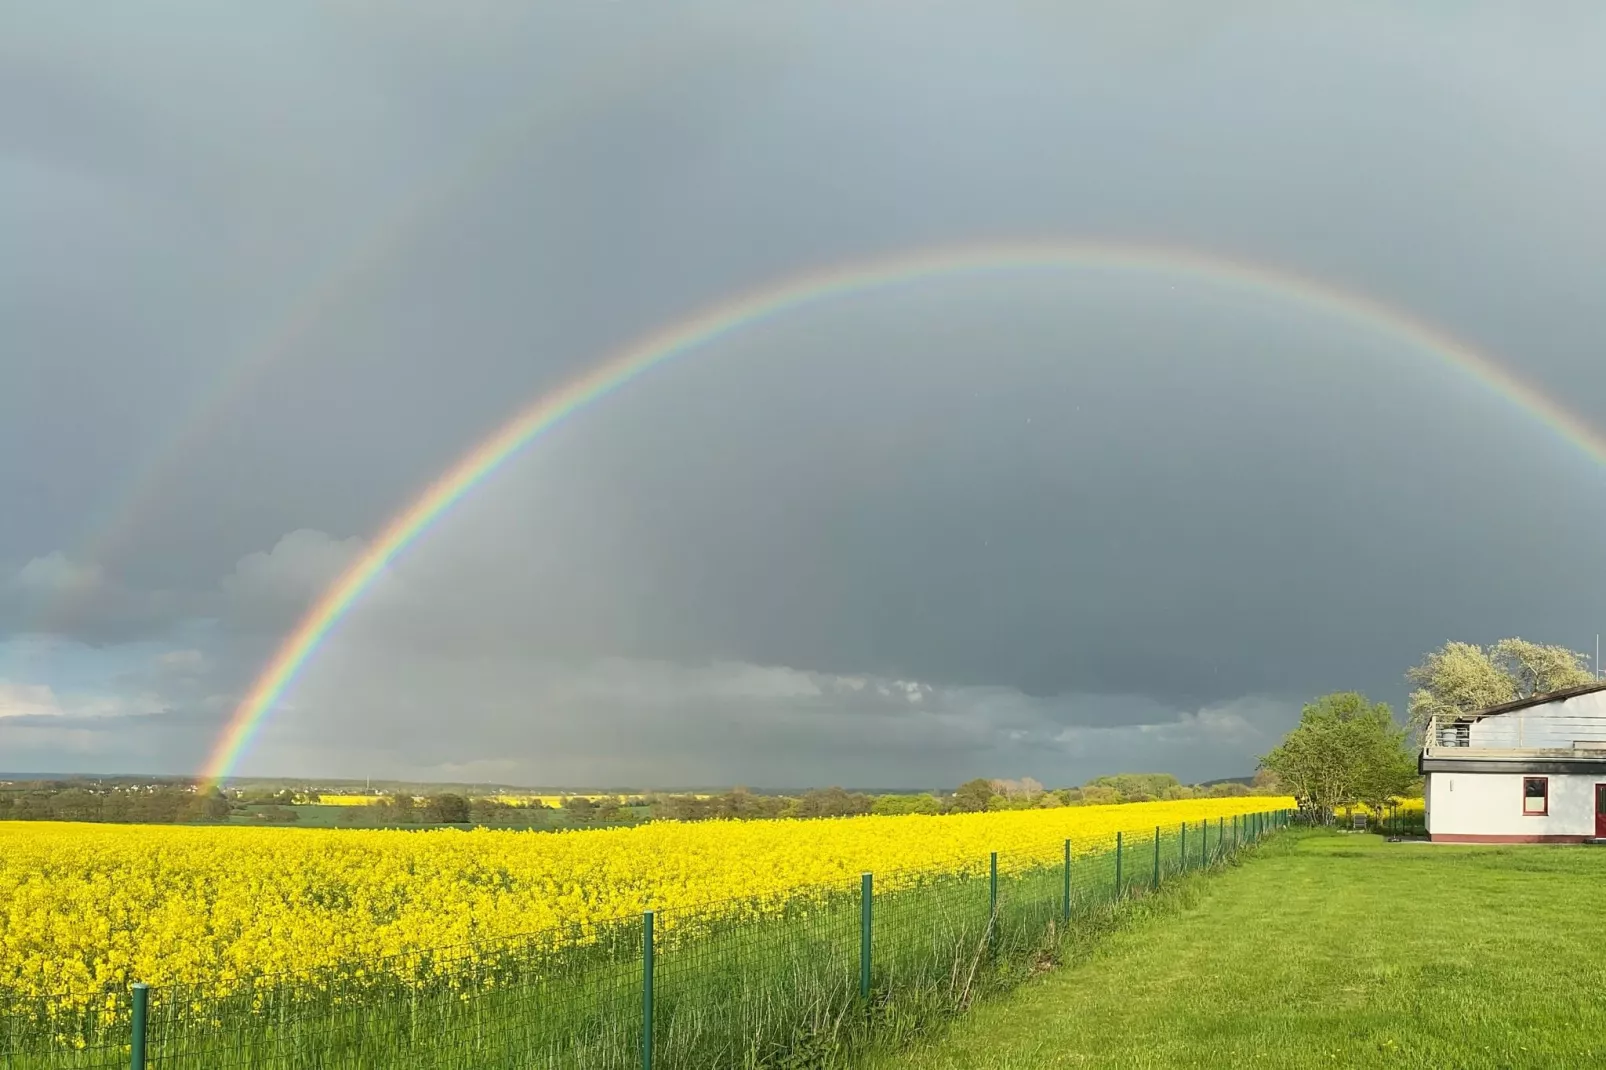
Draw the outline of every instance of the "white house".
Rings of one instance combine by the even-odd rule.
[[[1465,717],[1430,724],[1418,766],[1426,781],[1426,825],[1432,841],[1479,843],[1582,842],[1606,838],[1606,686],[1605,682],[1496,706]]]

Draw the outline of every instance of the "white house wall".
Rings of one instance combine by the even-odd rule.
[[[1549,775],[1549,813],[1543,817],[1523,813],[1523,773],[1429,773],[1427,780],[1427,827],[1432,838],[1493,842],[1517,842],[1540,839],[1587,839],[1595,836],[1595,784],[1606,783],[1606,775]]]
[[[1469,725],[1468,746],[1475,748],[1511,749],[1528,748],[1571,748],[1579,742],[1606,744],[1606,691],[1597,691],[1506,713],[1486,717]]]

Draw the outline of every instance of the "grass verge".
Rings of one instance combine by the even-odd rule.
[[[1180,913],[1134,910],[1103,933],[1089,934],[1058,969],[976,1007],[935,1038],[901,1051],[876,1051],[861,1065],[874,1070],[1014,1070],[1067,1067],[1125,1070],[1188,1067],[1554,1068],[1606,1065],[1606,939],[1598,931],[1598,898],[1606,879],[1606,852],[1590,847],[1466,847],[1385,841],[1376,835],[1296,832],[1276,838],[1218,877],[1178,887]]]

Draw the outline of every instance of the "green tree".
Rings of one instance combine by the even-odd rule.
[[[595,802],[586,796],[570,796],[563,799],[562,804],[571,824],[578,827],[588,827],[596,823],[597,817],[597,807]]]
[[[992,781],[984,778],[978,778],[966,782],[957,788],[952,797],[952,809],[961,812],[982,812],[987,810],[993,795]]]
[[[1362,802],[1379,807],[1410,790],[1415,776],[1404,730],[1395,723],[1391,708],[1385,703],[1372,703],[1360,693],[1345,692],[1327,695],[1303,707],[1300,722],[1275,749],[1261,759],[1260,768],[1270,771],[1303,807],[1325,815],[1340,806]]]
[[[460,794],[452,793],[440,793],[428,796],[424,810],[424,819],[425,823],[444,824],[457,824],[469,822],[471,811],[469,800]]]
[[[882,795],[876,798],[872,807],[872,813],[879,815],[936,814],[941,812],[941,802],[933,795],[926,793],[913,795],[895,794]]]
[[[418,822],[418,814],[414,797],[407,792],[400,792],[383,799],[375,805],[378,809],[375,815],[378,824],[410,824]]]
[[[1182,786],[1174,775],[1159,773],[1124,773],[1096,778],[1083,787],[1085,792],[1088,788],[1099,789],[1107,788],[1114,792],[1115,798],[1111,801],[1126,802],[1154,801],[1174,797],[1173,793]]]
[[[1350,724],[1349,740],[1353,763],[1353,780],[1350,792],[1356,801],[1363,803],[1376,815],[1380,815],[1394,800],[1420,794],[1420,782],[1414,754],[1408,744],[1408,728],[1395,722],[1390,708],[1385,704],[1379,704]]]
[[[1516,638],[1500,640],[1487,650],[1472,643],[1449,642],[1407,671],[1407,678],[1417,686],[1409,699],[1410,727],[1420,734],[1432,719],[1448,720],[1520,698],[1526,698],[1593,682],[1586,656],[1560,646],[1547,646]]]
[[[1087,805],[1105,805],[1119,803],[1125,801],[1117,789],[1107,784],[1101,783],[1096,780],[1080,787],[1080,803]]]
[[[838,786],[822,789],[812,789],[796,800],[795,809],[796,816],[804,818],[855,816],[871,813],[874,800],[867,794],[848,791]]]

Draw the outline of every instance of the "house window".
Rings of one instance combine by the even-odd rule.
[[[1548,814],[1548,777],[1530,777],[1523,780],[1523,814],[1533,816],[1544,816]]]

